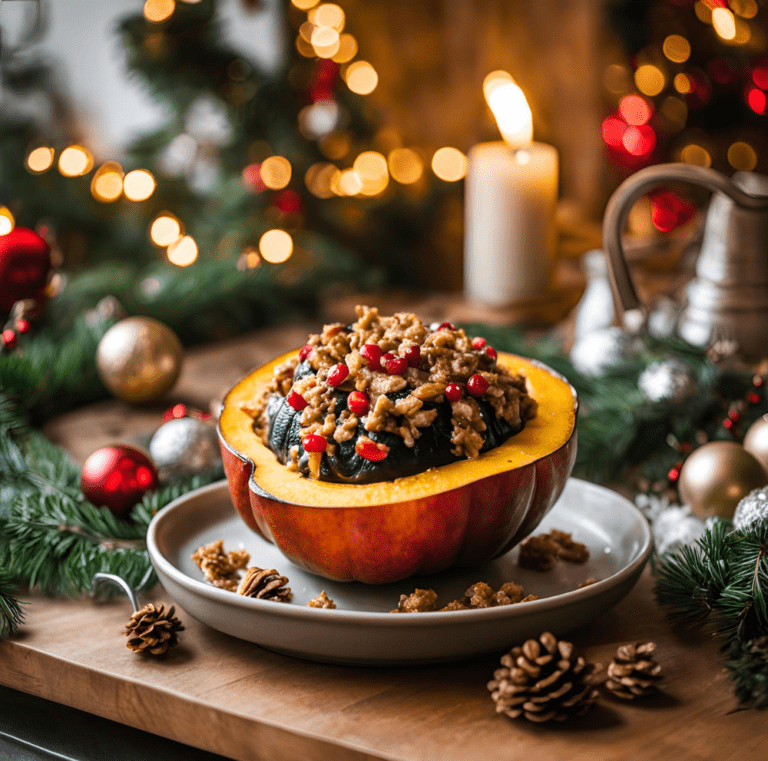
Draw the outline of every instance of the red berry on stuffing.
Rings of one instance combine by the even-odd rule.
[[[405,356],[407,363],[409,367],[418,368],[420,364],[421,358],[421,349],[419,345],[415,346],[412,346],[406,349]]]
[[[368,363],[369,369],[376,371],[381,371],[382,369],[380,362],[382,355],[382,350],[378,345],[372,344],[365,344],[360,350],[360,354]]]
[[[308,403],[301,395],[294,391],[292,391],[287,398],[287,402],[293,409],[297,411],[301,411],[307,407]]]
[[[473,374],[467,382],[467,390],[473,397],[482,397],[489,388],[489,382],[482,376],[478,374]]]
[[[312,344],[307,344],[299,351],[299,359],[301,362],[305,361],[311,352],[313,348],[314,348]]]
[[[496,350],[492,347],[488,345],[485,349],[486,356],[487,355],[494,363],[497,359],[497,354]]]
[[[370,405],[368,397],[364,392],[358,391],[352,391],[347,398],[347,402],[349,410],[358,417],[362,417],[369,411]]]
[[[472,340],[471,344],[473,348],[479,350],[483,349],[486,345],[486,339],[481,337],[476,337]]]
[[[327,447],[327,441],[323,436],[316,434],[309,434],[303,438],[302,444],[305,451],[308,452],[319,452],[321,453],[325,451]]]
[[[374,462],[379,462],[386,459],[390,448],[383,444],[379,444],[364,436],[358,439],[355,446],[355,450],[358,455],[364,459]]]
[[[455,383],[451,383],[446,386],[445,393],[446,396],[449,401],[454,402],[459,401],[462,397],[463,393],[461,387]]]
[[[349,369],[345,364],[339,363],[332,367],[327,378],[327,382],[330,386],[335,387],[341,384],[349,375]]]
[[[381,359],[387,372],[391,375],[402,375],[406,370],[408,365],[406,358],[397,356],[391,353],[388,353]]]
[[[449,330],[454,331],[457,329],[456,328],[452,323],[448,322],[443,322],[438,326],[438,330]]]

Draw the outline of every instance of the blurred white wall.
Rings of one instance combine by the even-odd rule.
[[[45,36],[34,48],[56,63],[59,81],[81,120],[85,138],[93,151],[101,157],[119,158],[121,150],[136,134],[161,124],[164,119],[164,111],[137,81],[128,77],[124,64],[124,55],[115,31],[119,20],[127,14],[141,12],[145,0],[41,0],[47,8],[48,26]],[[282,39],[277,9],[278,0],[264,0],[256,11],[245,10],[245,0],[219,0],[219,11],[226,38],[247,57],[268,68],[276,66],[281,52]],[[18,39],[34,0],[0,0],[0,21],[5,44]]]

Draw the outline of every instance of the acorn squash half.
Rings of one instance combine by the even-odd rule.
[[[332,580],[354,580],[378,584],[397,581],[413,575],[436,573],[454,565],[475,566],[506,553],[537,526],[561,493],[572,470],[576,452],[576,422],[578,403],[576,392],[564,378],[543,364],[500,352],[497,362],[527,377],[529,392],[539,403],[537,416],[506,442],[474,459],[456,462],[392,481],[353,485],[311,480],[287,469],[253,432],[251,417],[241,409],[272,378],[274,366],[298,354],[297,349],[250,373],[231,389],[224,400],[218,427],[225,469],[234,505],[247,525],[272,542],[295,564]]]

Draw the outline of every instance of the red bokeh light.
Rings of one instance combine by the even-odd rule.
[[[643,156],[650,153],[654,148],[656,144],[656,136],[654,131],[649,125],[629,126],[623,136],[622,143],[627,152],[636,157]]]
[[[649,121],[653,113],[653,108],[651,104],[642,97],[638,95],[627,95],[620,100],[619,107],[619,113],[627,124],[637,126],[645,124]]]
[[[602,138],[607,145],[613,148],[622,148],[622,139],[627,128],[626,124],[623,120],[616,116],[609,116],[602,122]]]
[[[756,86],[762,89],[768,89],[768,59],[763,59],[757,63],[756,63],[752,71],[752,80]]]
[[[650,199],[652,222],[657,229],[662,232],[668,232],[690,220],[696,212],[696,206],[688,200],[680,197],[670,191],[664,190],[651,194]]]
[[[242,171],[242,180],[245,187],[250,191],[254,193],[258,193],[264,191],[266,187],[262,180],[260,173],[260,165],[256,163],[253,163],[246,166]]]
[[[746,99],[749,106],[755,113],[762,115],[766,113],[767,100],[765,92],[756,88],[750,88],[747,93]]]

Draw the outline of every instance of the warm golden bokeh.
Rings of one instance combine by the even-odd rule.
[[[309,191],[318,198],[325,199],[331,198],[335,194],[332,188],[332,182],[335,175],[340,175],[340,172],[334,164],[321,162],[313,165],[307,170],[305,177],[305,183]]]
[[[451,182],[461,180],[466,174],[468,163],[467,158],[462,152],[455,148],[451,147],[444,147],[437,150],[432,159],[432,169],[436,176],[445,181]]]
[[[42,173],[50,169],[54,161],[54,149],[46,146],[41,146],[31,151],[27,157],[26,165],[29,170],[36,174]]]
[[[292,168],[290,162],[285,157],[279,156],[271,156],[263,161],[260,168],[260,176],[262,181],[267,188],[275,190],[281,189],[285,187],[289,184],[292,174]]]
[[[318,26],[313,29],[310,41],[315,52],[318,57],[327,59],[331,58],[338,53],[340,46],[340,36],[338,31],[332,27],[328,26]]]
[[[308,10],[312,8],[318,4],[319,0],[291,0],[292,4],[297,8],[301,10]]]
[[[0,235],[5,235],[12,231],[15,225],[15,220],[13,215],[9,209],[4,206],[0,206]]]
[[[693,87],[691,81],[687,75],[683,73],[678,73],[674,78],[673,83],[674,89],[681,94],[686,94],[692,91]]]
[[[350,90],[355,93],[361,95],[367,95],[374,91],[378,83],[378,74],[372,65],[365,61],[357,61],[349,65],[346,71],[346,83]]]
[[[752,146],[747,143],[741,141],[737,141],[730,145],[727,154],[727,158],[729,163],[734,169],[744,171],[752,171],[756,167],[758,159],[757,153]]]
[[[121,166],[116,162],[107,162],[96,171],[91,181],[91,192],[94,198],[103,203],[108,203],[116,201],[122,195],[123,189],[123,171]]]
[[[182,226],[178,219],[173,215],[168,212],[161,212],[152,223],[150,229],[150,238],[155,245],[163,247],[168,246],[177,241],[182,235]]]
[[[143,10],[143,14],[147,20],[155,23],[159,23],[167,20],[173,15],[176,5],[175,0],[146,0]]]
[[[333,61],[339,63],[346,63],[352,60],[358,52],[358,45],[356,40],[351,34],[345,33],[340,35],[339,42],[339,48],[335,55],[332,58]]]
[[[733,40],[736,36],[736,32],[735,19],[733,14],[729,9],[722,7],[717,7],[712,10],[712,24],[717,34],[724,40]]]
[[[325,26],[334,28],[338,32],[343,31],[345,20],[345,14],[341,7],[332,3],[324,3],[316,7],[309,11],[308,16],[310,22],[317,26]]]
[[[691,54],[691,46],[687,39],[679,35],[674,34],[666,37],[663,43],[663,51],[665,56],[671,61],[677,63],[682,63],[688,60]]]
[[[738,16],[749,19],[756,17],[758,10],[758,6],[756,0],[730,0],[729,7]]]
[[[273,229],[264,233],[261,237],[259,243],[259,250],[263,259],[268,262],[275,264],[287,261],[290,257],[293,251],[293,241],[289,233],[280,229]]]
[[[123,180],[123,190],[125,197],[132,201],[137,202],[147,200],[153,193],[156,187],[156,183],[154,177],[149,171],[142,169],[137,169],[128,173]]]
[[[197,258],[199,253],[197,244],[191,236],[186,235],[169,245],[167,251],[167,258],[173,264],[180,267],[185,267],[191,265]]]
[[[341,172],[338,182],[339,190],[341,195],[354,196],[358,194],[362,191],[363,185],[361,179],[353,169],[347,169]]]
[[[62,175],[69,177],[76,177],[84,175],[92,169],[93,165],[93,158],[88,150],[77,144],[66,147],[59,156],[58,167]]]
[[[635,73],[635,82],[639,90],[644,94],[650,96],[656,96],[663,90],[666,85],[666,77],[660,68],[653,64],[645,64],[638,67]]]
[[[711,155],[705,148],[695,143],[687,144],[681,151],[680,156],[681,161],[691,164],[706,167],[710,167],[712,163]]]
[[[328,158],[334,160],[339,160],[348,154],[351,148],[351,141],[349,135],[344,132],[335,132],[318,139],[318,145],[322,153]]]
[[[388,160],[389,171],[393,179],[402,184],[412,184],[418,181],[422,177],[424,166],[421,157],[413,150],[406,148],[396,148],[389,153]]]

